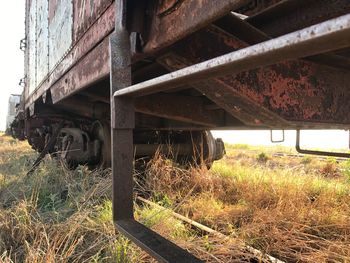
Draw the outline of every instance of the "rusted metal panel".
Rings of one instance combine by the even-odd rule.
[[[218,78],[192,85],[212,100],[232,114],[247,124],[254,125],[266,124],[271,127],[291,127],[299,122],[322,123],[337,123],[345,125],[350,123],[349,107],[346,101],[350,99],[350,92],[347,88],[347,84],[350,80],[350,76],[348,71],[320,65],[307,61],[300,60],[280,63],[266,67],[246,71],[241,73]],[[189,40],[184,42],[175,49],[177,56],[171,58],[168,56],[163,59],[162,64],[173,70],[177,69],[215,57],[245,46],[247,44],[220,30],[213,28],[194,34]],[[287,120],[291,125],[287,124],[283,119]]]
[[[109,73],[108,66],[108,55],[106,50],[96,45],[104,39],[113,29],[114,18],[113,6],[110,6],[105,12],[101,14],[99,19],[89,27],[86,33],[82,33],[89,23],[74,28],[81,33],[73,34],[73,38],[79,38],[79,40],[72,49],[67,56],[66,55],[51,73],[50,77],[27,101],[27,106],[38,98],[47,90],[52,86],[52,90],[55,98],[55,102],[59,101],[70,95],[71,95],[92,84],[96,81],[102,78],[107,77]],[[149,42],[147,42],[144,50],[149,52],[147,55],[160,49],[189,34],[210,22],[210,21],[235,8],[229,7],[231,4],[238,7],[240,1],[216,1],[215,5],[210,1],[209,5],[203,6],[193,1],[183,1],[169,0],[160,2],[151,26]],[[234,46],[235,41],[227,37],[226,42],[227,46],[217,46],[214,44],[209,51],[201,57],[192,57],[193,61],[190,64],[199,62],[206,58],[211,58],[215,55],[220,55],[240,48],[243,46]],[[59,0],[49,1],[54,9]],[[179,19],[179,13],[188,17],[185,20]],[[86,6],[83,16],[87,16],[89,8]],[[91,69],[82,69],[91,65],[99,65]],[[95,6],[100,4],[102,6],[104,1],[95,1]],[[188,47],[190,51],[195,49],[199,46]],[[207,39],[200,45],[204,45],[207,41],[211,41],[214,39]],[[51,10],[49,17],[51,20],[54,15]],[[74,9],[79,1],[74,1]],[[99,50],[90,51],[96,46]],[[76,10],[74,13],[74,21],[76,18]],[[332,79],[326,81],[332,84]],[[204,14],[199,14],[201,9]],[[182,25],[187,22],[189,25]],[[165,28],[167,24],[170,28]],[[78,34],[82,34],[80,39]],[[104,58],[104,61],[99,58],[100,57]],[[84,77],[80,77],[82,72]],[[328,16],[322,16],[323,19]],[[169,32],[172,27],[173,31]],[[102,45],[106,46],[106,42]]]
[[[224,125],[224,115],[221,115],[214,111],[206,109],[202,99],[198,97],[183,96],[179,95],[165,94],[158,94],[137,99],[135,103],[135,109],[137,112],[144,113],[150,115],[184,122],[188,122],[205,126],[206,127],[216,127]]]
[[[233,11],[250,16],[261,13],[261,12],[271,8],[275,5],[282,3],[292,2],[294,3],[301,4],[302,1],[298,0],[250,0],[250,1],[238,9]]]
[[[72,0],[53,0],[49,2],[49,56],[50,58],[49,63],[49,67],[52,71],[57,64],[58,64],[71,48],[73,41],[73,5]]]
[[[55,83],[59,80],[61,80],[65,73],[66,73],[80,61],[85,55],[89,56],[89,52],[100,42],[108,36],[114,27],[114,20],[115,18],[114,7],[112,4],[103,14],[85,33],[74,46],[69,53],[69,55],[65,56],[61,61],[50,74],[50,78],[40,86],[38,90],[29,97],[26,101],[26,107],[32,103]],[[100,72],[102,77],[106,75],[102,68],[109,67],[108,66],[108,60],[100,62],[104,62],[104,66],[102,67]],[[74,69],[77,74],[80,69]],[[63,92],[60,94],[64,94],[68,95],[68,93]],[[108,53],[108,47],[105,51],[105,53]],[[74,73],[69,76],[74,76]],[[81,86],[77,86],[77,90],[78,88]],[[52,3],[54,9],[53,1]]]
[[[36,37],[37,41],[36,46],[36,70],[37,86],[42,82],[49,72],[49,47],[48,40],[49,36],[48,23],[48,0],[37,0],[37,22]]]
[[[199,1],[195,0],[182,1],[178,0],[174,1],[168,0],[170,1],[160,1],[160,3],[155,11],[150,28],[149,37],[143,51],[145,53],[153,53],[172,44],[190,34],[204,27],[212,22],[216,19],[228,13],[232,10],[237,9],[245,4],[249,3],[249,0],[219,0],[221,1],[203,0]]]
[[[160,1],[159,2],[159,6],[157,11],[157,15],[160,16],[165,16],[170,14],[180,7],[184,2],[184,0],[162,0]]]
[[[76,42],[89,28],[103,13],[111,4],[113,0],[75,0],[74,3],[74,42]]]
[[[51,75],[50,83],[56,82],[59,78],[63,76],[65,72],[73,66],[84,56],[111,33],[113,29],[115,15],[113,6],[110,6],[102,16],[95,22],[93,26],[88,29],[75,45],[67,58],[64,58],[61,63],[57,66],[55,70]],[[108,60],[104,62],[108,64]],[[108,52],[108,50],[105,51]]]
[[[205,38],[200,41],[185,44],[183,52],[197,61],[202,60],[203,62],[181,70],[131,86],[115,93],[115,96],[125,96],[134,97],[146,95],[170,89],[207,79],[231,73],[232,74],[246,71],[258,67],[270,65],[286,60],[305,57],[338,49],[344,48],[350,46],[350,14],[315,25],[259,44],[232,52],[232,44],[237,46],[237,40],[229,35],[225,38],[228,42],[220,43],[220,34],[211,38],[215,41],[209,41]],[[227,49],[223,56],[217,57],[219,51]],[[214,44],[221,44],[222,48]],[[211,46],[205,51],[203,50]]]
[[[270,127],[290,127],[293,125],[276,114],[269,110],[262,107],[254,101],[237,91],[229,85],[216,79],[209,79],[202,82],[197,82],[191,85],[191,87],[195,88],[212,101],[216,103],[220,107],[233,116],[244,123],[246,125],[252,127],[259,127],[263,126]],[[157,60],[171,71],[189,66],[192,63],[188,60],[175,54],[169,54]]]
[[[50,58],[50,78],[40,86],[38,90],[29,97],[26,101],[26,107],[32,103],[57,81],[85,55],[100,41],[113,30],[113,24],[116,16],[111,5],[106,12],[101,15],[97,22],[93,24],[75,45],[66,57],[59,56],[65,48],[61,45],[53,46],[54,38],[59,40],[61,36],[54,37],[51,32],[53,26],[50,24],[55,24],[58,16],[64,17],[70,8],[65,8],[66,12],[59,10],[59,6],[62,6],[63,1],[70,2],[67,0],[54,0],[49,2]],[[214,19],[234,8],[241,6],[247,0],[229,0],[221,1],[214,9],[209,6],[213,6],[213,2],[207,0],[199,4],[195,1],[184,1],[180,10],[169,8],[174,11],[160,16],[162,24],[159,24],[153,21],[151,32],[155,33],[152,35],[150,45],[153,39],[157,44],[150,51],[152,52],[169,44],[189,34],[199,28],[204,26]],[[190,8],[195,8],[198,14],[203,14],[199,17],[193,16],[193,23],[187,25],[178,19],[176,12],[185,12],[185,16],[192,12]],[[171,24],[175,21],[184,25],[177,24],[174,28],[177,30],[174,34],[164,35],[162,29],[166,23]],[[75,31],[73,40],[77,40],[82,31],[89,23],[81,22],[81,26],[75,25],[74,31]],[[99,9],[98,6],[102,8],[110,2],[107,0],[101,1],[93,4],[95,10]],[[78,8],[79,1],[74,2],[74,22],[79,16]],[[173,5],[164,2],[159,5],[159,10],[164,10]],[[85,10],[79,15],[84,16],[89,8],[87,3],[80,1],[80,4],[84,4]],[[70,18],[68,15],[68,22],[62,22],[63,31],[68,31],[68,26]],[[73,92],[76,92],[81,87],[79,84]],[[100,77],[105,76],[103,71],[100,71]],[[69,93],[61,92],[62,96],[71,94]],[[51,53],[55,53],[55,57],[51,57]],[[55,52],[55,48],[59,50],[61,52]],[[79,73],[79,68],[74,70]],[[69,39],[71,35],[67,33]]]
[[[344,15],[350,12],[350,0],[309,0],[305,1],[295,0],[290,1],[282,1],[278,4],[261,13],[259,13],[248,18],[247,21],[253,25],[266,33],[270,36],[274,37],[301,29],[321,22],[325,20]]]
[[[57,81],[51,88],[52,101],[55,103],[76,92],[80,89],[78,88],[86,87],[90,85],[100,79],[108,76],[109,72],[109,56],[108,47],[109,45],[107,37],[103,42],[96,47],[74,66],[74,68],[64,75],[64,77]]]
[[[233,14],[230,14],[215,22],[215,25],[222,29],[226,32],[236,37],[250,45],[256,44],[265,41],[272,39],[269,35],[250,24],[244,19],[242,19]],[[315,56],[304,58],[307,60],[315,62],[320,64],[327,65],[338,68],[350,69],[350,60],[340,54],[328,53],[326,54],[320,54]]]

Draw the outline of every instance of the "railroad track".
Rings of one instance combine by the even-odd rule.
[[[309,156],[313,158],[313,159],[324,160],[329,160],[329,158],[333,158],[331,159],[339,162],[347,161],[348,159],[349,158],[337,157],[320,156],[316,155],[309,155],[297,153],[288,153],[280,152],[276,152],[271,154],[270,153],[266,153],[269,155],[273,157],[284,157],[299,158],[303,158],[307,156]],[[243,150],[243,153],[255,154],[256,155],[260,153],[261,153],[261,151],[253,150]],[[242,151],[238,149],[236,150],[233,151]],[[230,156],[229,158],[231,158]]]
[[[277,153],[272,154],[272,156],[277,157],[285,157],[300,158],[304,158],[306,156],[310,156],[315,159],[324,160],[328,160],[330,157],[325,156],[308,155],[302,154],[290,154],[279,152],[275,152]],[[336,157],[331,157],[331,158],[337,161],[338,162],[340,162],[348,160],[348,158]]]

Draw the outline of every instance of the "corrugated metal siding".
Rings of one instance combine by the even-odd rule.
[[[73,0],[55,0],[49,2],[49,15],[50,13],[49,22],[49,68],[51,72],[54,68],[60,61],[69,50],[72,46],[73,38]]]
[[[32,0],[30,5],[29,12],[29,22],[28,43],[28,49],[29,47],[28,53],[29,57],[28,62],[29,66],[28,68],[29,94],[33,92],[35,90],[37,82],[36,81],[36,26],[37,26],[36,22],[37,6],[37,2],[36,0]]]
[[[49,72],[49,50],[48,41],[49,37],[48,22],[48,0],[37,0],[37,28],[36,32],[37,44],[37,48],[36,71],[37,85],[39,85],[43,81]]]
[[[91,28],[113,3],[113,0],[27,0],[26,19],[27,23],[26,32],[28,47],[26,51],[26,70],[27,82],[25,96],[27,102],[31,97],[39,95],[33,92],[40,86],[39,93],[47,89],[50,85],[56,81],[75,63],[84,56],[86,52],[101,40],[100,34],[104,36],[110,27],[109,21],[104,20],[98,25],[108,29],[104,29],[91,31]],[[90,32],[87,38],[85,36],[86,32]],[[109,14],[108,18],[115,20]],[[112,15],[112,12],[107,13]]]
[[[32,0],[28,3],[30,4],[28,16],[29,26],[27,33],[28,43],[28,58],[27,65],[28,84],[29,96],[48,76],[49,72],[55,68],[55,67],[68,52],[71,48],[73,44],[73,0]]]
[[[110,6],[113,1],[111,0],[75,0],[74,3],[74,41],[77,41],[88,29],[106,9]]]

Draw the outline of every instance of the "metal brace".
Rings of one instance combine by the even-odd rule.
[[[282,139],[280,140],[274,140],[273,135],[273,130],[270,130],[270,139],[272,143],[281,143],[285,141],[285,133],[283,129],[282,131]]]
[[[18,85],[24,87],[26,83],[26,77],[22,77],[24,78],[21,78]]]
[[[27,40],[28,39],[24,38],[20,40],[20,50],[25,51],[27,47]]]
[[[326,156],[336,157],[345,158],[350,158],[350,153],[338,152],[333,152],[321,151],[302,149],[300,147],[300,130],[297,130],[296,133],[296,150],[298,153],[307,154],[317,155]]]
[[[111,110],[111,147],[112,151],[111,156],[112,160],[112,187],[113,191],[112,198],[112,208],[114,225],[119,232],[123,234],[160,262],[202,262],[191,254],[171,242],[138,222],[134,219],[133,208],[133,131],[135,123],[134,102],[133,98],[127,96],[115,97],[112,95],[117,91],[125,88],[131,86],[131,56],[130,33],[127,28],[128,4],[132,5],[132,1],[122,0],[116,0],[116,18],[115,31],[110,38],[110,78]]]

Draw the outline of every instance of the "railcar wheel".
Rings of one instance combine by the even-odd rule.
[[[67,154],[71,151],[71,146],[73,141],[73,137],[70,135],[65,135],[62,139],[61,141],[60,150],[58,154],[59,160],[63,167],[67,170],[74,170],[78,165],[75,161],[67,158]]]
[[[221,139],[215,139],[210,131],[203,130],[205,131],[196,131],[188,132],[184,134],[187,138],[186,140],[188,144],[192,147],[192,152],[188,155],[184,156],[180,156],[179,162],[184,165],[197,166],[206,165],[208,169],[210,169],[214,161],[222,158],[225,153],[224,145]]]
[[[84,131],[79,128],[62,128],[57,139],[56,146],[56,156],[60,161],[62,163],[63,167],[70,170],[75,169],[79,165],[91,165],[99,163],[101,150],[101,142],[91,137],[88,133]]]
[[[111,165],[111,143],[110,126],[107,124],[100,121],[95,121],[92,125],[92,131],[91,133],[94,140],[98,140],[100,143],[100,157],[97,165],[97,168],[109,168]]]

